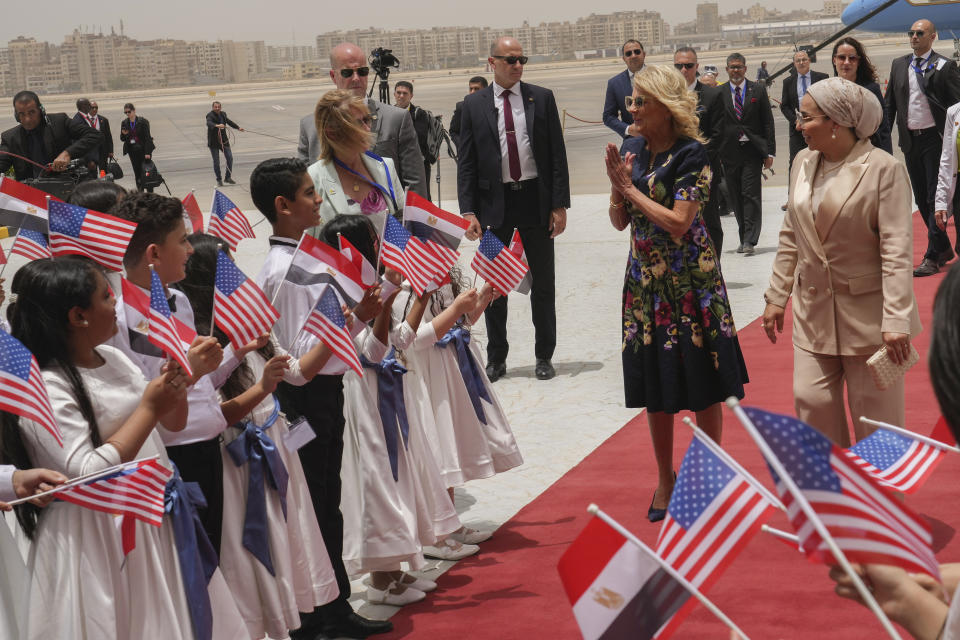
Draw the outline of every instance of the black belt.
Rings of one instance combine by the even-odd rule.
[[[919,137],[931,133],[936,133],[938,130],[936,126],[923,129],[908,129],[909,134],[914,137]]]
[[[535,187],[537,183],[537,178],[534,178],[515,182],[507,182],[503,183],[504,190],[517,191],[521,191]]]

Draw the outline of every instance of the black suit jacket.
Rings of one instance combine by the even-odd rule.
[[[742,162],[744,149],[751,149],[762,159],[776,154],[776,142],[773,117],[768,96],[764,85],[744,79],[743,115],[741,121],[736,118],[730,84],[724,83],[718,87],[722,109],[716,109],[717,117],[711,124],[718,154],[723,162]],[[747,136],[750,144],[741,146],[739,140],[741,132]]]
[[[43,129],[44,149],[47,163],[51,162],[65,149],[72,159],[83,158],[92,150],[96,149],[102,139],[101,133],[85,124],[76,123],[65,113],[46,114]],[[22,126],[18,125],[0,134],[0,150],[19,155],[29,157],[29,150],[25,149],[24,138],[25,131]],[[17,181],[34,177],[33,165],[6,154],[0,154],[0,174],[5,173],[12,165]]]
[[[225,132],[217,127],[218,124],[224,124],[235,129],[241,128],[235,122],[228,118],[226,112],[221,110],[220,115],[222,119],[212,110],[206,115],[207,137],[207,143],[209,148],[214,149],[230,146],[229,139]],[[219,134],[223,131],[222,135]]]
[[[411,116],[416,133],[419,147],[422,155],[426,156],[427,138],[430,125],[430,117],[426,111],[410,103],[408,110]]]
[[[142,149],[142,153],[146,155],[152,155],[155,145],[151,134],[149,121],[145,118],[141,117],[137,117],[136,122],[136,136]],[[132,146],[129,131],[129,119],[125,118],[121,123],[121,133],[120,138],[123,143],[123,154],[127,156]]]
[[[459,138],[461,123],[461,113],[463,104],[463,100],[456,103],[454,112],[451,118],[449,128],[449,134],[455,145],[459,148]]]
[[[108,119],[102,116],[98,116],[102,141],[94,151],[88,153],[87,156],[102,168],[106,165],[107,155],[114,153],[114,144]],[[73,120],[85,126],[89,126],[89,123],[79,112],[73,116]]]
[[[926,93],[937,131],[941,136],[945,126],[946,110],[960,100],[960,72],[955,62],[932,51],[925,68],[923,88]],[[896,122],[899,135],[899,145],[902,151],[906,152],[910,150],[912,141],[907,126],[907,113],[909,98],[909,73],[915,73],[910,67],[915,56],[912,54],[895,59],[892,63],[888,85],[885,97],[887,118],[891,125]]]
[[[796,119],[796,112],[800,107],[797,87],[798,75],[794,69],[783,83],[780,110],[788,122],[790,135],[803,135],[795,129]],[[828,78],[827,74],[811,70],[809,73],[811,78],[811,85],[815,83]]]
[[[504,203],[501,154],[498,124],[498,111],[494,104],[493,84],[466,97],[463,104],[459,139],[458,190],[460,212],[475,214],[482,226],[500,227],[504,220]],[[538,174],[540,222],[548,226],[551,209],[570,207],[569,177],[565,147],[554,94],[548,89],[521,82],[521,95],[525,111],[526,126]]]
[[[716,141],[712,139],[714,125],[714,121],[721,117],[723,106],[720,97],[720,92],[718,88],[705,85],[698,80],[694,89],[698,96],[697,114],[699,118],[699,126],[701,134],[707,139],[707,145],[708,155],[715,154],[717,150]]]

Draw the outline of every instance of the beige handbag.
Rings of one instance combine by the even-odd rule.
[[[901,364],[895,364],[889,357],[886,345],[881,346],[867,361],[867,365],[878,389],[885,390],[902,378],[908,370],[918,362],[920,357],[918,352],[911,342],[910,352],[905,362]]]

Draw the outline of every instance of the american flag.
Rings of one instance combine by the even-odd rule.
[[[422,241],[414,237],[392,216],[387,215],[381,250],[383,264],[404,274],[417,294],[422,295],[435,276],[439,280],[445,272],[437,255]]]
[[[353,264],[360,276],[363,284],[367,286],[375,285],[378,279],[376,271],[374,267],[364,256],[347,238],[338,233],[339,252]]]
[[[426,244],[436,256],[437,267],[440,273],[446,274],[458,260],[460,254],[457,249],[465,232],[469,227],[467,220],[460,216],[441,209],[428,200],[412,191],[408,190],[403,215],[403,224],[413,236],[418,238]]]
[[[151,284],[149,308],[149,341],[161,349],[180,364],[189,377],[193,375],[183,344],[169,306],[163,286],[157,273],[151,268]]]
[[[245,216],[238,207],[218,190],[215,191],[207,233],[226,240],[232,250],[236,251],[239,242],[246,238],[256,238],[253,230]]]
[[[656,553],[702,592],[706,592],[770,517],[776,508],[741,475],[700,441],[700,435],[696,434],[683,459],[656,546]],[[678,626],[696,604],[691,599],[669,622],[669,631]],[[686,599],[686,591],[679,587],[678,595]]]
[[[483,236],[471,265],[478,275],[495,287],[501,294],[505,295],[516,288],[523,279],[528,270],[527,266],[515,255],[509,251],[497,237],[488,229]]]
[[[10,252],[10,256],[19,255],[24,257],[29,260],[34,260],[52,257],[46,235],[40,232],[21,228],[18,232]]]
[[[241,348],[262,335],[268,333],[279,318],[279,314],[270,303],[260,288],[240,271],[224,251],[219,251],[215,281],[215,295],[214,314],[216,323],[228,336],[236,348]]]
[[[362,377],[362,367],[357,354],[355,346],[349,332],[346,328],[345,318],[341,308],[341,303],[333,286],[326,286],[323,291],[318,302],[308,317],[304,326],[304,330],[320,339],[335,355],[357,372]]]
[[[195,196],[192,190],[182,201],[184,211],[187,215],[190,221],[190,227],[193,233],[203,232],[203,215]]]
[[[35,422],[43,427],[63,446],[63,439],[55,420],[48,393],[37,362],[32,353],[18,340],[0,329],[0,409],[18,415]]]
[[[58,201],[51,200],[49,204],[49,247],[54,257],[62,255],[73,254],[87,256],[105,267],[114,271],[122,271],[122,261],[130,240],[137,227],[136,223],[98,212]]]
[[[508,250],[512,253],[526,265],[528,264],[520,234],[515,228],[508,248]],[[522,294],[529,294],[532,286],[532,275],[528,270],[520,283],[516,288],[516,291]]]
[[[916,492],[927,480],[945,455],[945,450],[898,433],[881,428],[844,451],[853,462],[872,475],[882,485],[908,494]],[[940,419],[931,437],[941,441],[948,432],[945,421]]]
[[[911,573],[925,573],[940,581],[938,564],[931,548],[932,535],[928,524],[879,485],[876,480],[851,460],[844,451],[819,432],[796,418],[744,407],[746,415],[787,471],[839,547],[851,562],[888,564],[900,567]],[[800,540],[800,545],[808,558],[835,565],[832,553],[785,484],[771,468],[777,490],[787,509],[787,514]]]

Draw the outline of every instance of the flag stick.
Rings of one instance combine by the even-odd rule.
[[[761,530],[773,536],[793,543],[798,546],[798,550],[802,552],[802,550],[799,546],[799,538],[797,535],[778,529],[769,526],[765,524],[761,525]]]
[[[702,430],[688,417],[684,417],[682,421],[693,429],[695,434],[699,436],[699,440],[715,455],[722,459],[737,472],[743,476],[746,481],[774,506],[783,511],[787,511],[785,505],[770,491],[764,486],[751,474],[742,467],[730,454],[725,451],[711,438]]]
[[[138,465],[150,461],[159,459],[159,455],[153,455],[155,456],[143,458],[133,461],[109,467],[105,469],[74,478],[52,489],[6,503],[11,506],[14,506],[34,500],[43,497],[61,492],[74,486],[99,479]]]
[[[384,222],[380,231],[378,241],[379,239],[379,250],[377,256],[377,261],[375,267],[375,271],[378,276],[380,272],[382,250],[383,248],[383,241],[386,225],[387,227],[388,217],[392,214],[387,210],[384,220]]]
[[[806,498],[784,467],[782,463],[758,431],[735,397],[730,396],[726,401],[727,406],[734,412],[758,447],[767,461],[795,499],[797,504],[805,514],[831,552],[834,558],[850,578],[862,600],[879,620],[892,640],[903,640],[858,574],[856,574],[848,560]]]
[[[744,640],[749,640],[748,636],[714,604],[672,566],[664,560],[654,551],[618,522],[604,512],[595,504],[590,504],[587,509],[588,512],[598,517],[656,561],[668,574],[694,596],[713,614]]]
[[[916,440],[944,451],[950,451],[960,453],[960,447],[952,446],[937,440],[888,423],[874,420],[861,416],[859,420],[863,423],[878,427]]]
[[[48,216],[48,238],[49,236],[49,211],[51,198],[50,194],[45,196],[46,201]],[[51,245],[50,247],[51,260],[55,259],[55,256]],[[19,235],[19,229],[18,232]]]

